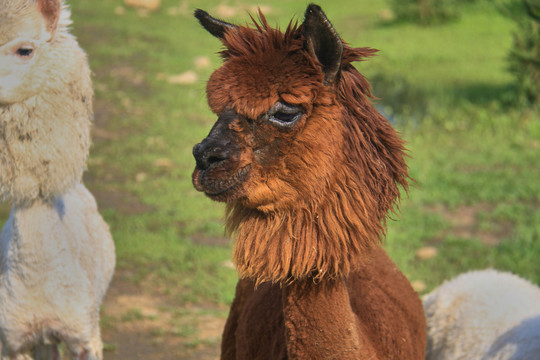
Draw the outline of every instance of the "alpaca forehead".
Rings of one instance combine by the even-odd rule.
[[[8,42],[17,38],[26,39],[43,40],[47,38],[45,21],[39,12],[36,7],[22,7],[24,8],[10,9],[3,9],[0,13],[0,46]]]
[[[227,60],[225,64],[210,77],[208,96],[211,104],[218,109],[228,106],[234,107],[240,114],[253,118],[260,116],[267,111],[279,100],[295,105],[307,106],[313,101],[318,88],[322,86],[322,75],[302,57],[296,56],[283,57],[269,56],[266,60],[262,57],[259,62],[249,58],[238,58]]]

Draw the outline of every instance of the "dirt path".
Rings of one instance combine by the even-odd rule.
[[[102,308],[102,337],[105,345],[104,360],[163,360],[168,359],[203,360],[213,360],[219,358],[219,348],[221,333],[225,322],[224,309],[208,306],[192,306],[184,307],[176,306],[164,295],[156,293],[146,284],[135,284],[128,279],[129,271],[125,269],[118,269],[112,282]]]

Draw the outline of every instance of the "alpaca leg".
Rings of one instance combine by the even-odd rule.
[[[92,340],[86,343],[82,344],[78,344],[74,346],[68,345],[71,355],[71,360],[100,360],[103,358],[102,353],[102,343],[101,339],[98,333],[98,336],[93,338]]]
[[[70,353],[70,360],[103,360],[103,344],[101,338],[99,323],[99,316],[92,316],[88,321],[85,328],[81,329],[74,333],[81,334],[85,334],[85,336],[77,337],[64,335],[62,337]],[[95,314],[99,314],[97,310]]]
[[[59,360],[60,356],[57,344],[49,344],[45,345],[39,345],[35,347],[34,352],[34,360]]]
[[[94,349],[90,349],[82,348],[79,351],[71,353],[71,360],[102,360],[102,356],[98,351],[97,353]]]
[[[77,360],[99,360],[103,359],[103,345],[101,337],[100,329],[99,324],[96,324],[94,328],[94,336],[90,339],[89,343],[85,347],[86,353],[86,357],[81,358]]]

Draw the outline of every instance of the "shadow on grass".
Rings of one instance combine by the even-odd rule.
[[[451,119],[449,112],[461,105],[470,105],[475,108],[483,109],[494,106],[498,109],[509,109],[517,106],[516,90],[515,85],[510,83],[504,84],[475,83],[457,84],[446,87],[426,89],[414,85],[403,76],[389,75],[385,73],[379,73],[369,78],[373,88],[373,94],[378,98],[375,102],[377,109],[394,124],[406,124],[421,125],[424,119],[430,117],[440,117],[440,114],[445,114],[444,118]]]
[[[487,106],[496,102],[506,108],[510,107],[516,104],[517,98],[516,99],[517,90],[515,84],[510,83],[497,85],[485,83],[471,83],[467,84],[455,84],[450,90],[450,94],[456,102],[466,102],[480,107]]]

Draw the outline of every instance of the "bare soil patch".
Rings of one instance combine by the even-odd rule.
[[[482,213],[490,213],[494,210],[494,206],[490,204],[481,203],[479,204],[458,206],[457,208],[451,209],[442,205],[431,206],[426,209],[430,212],[435,212],[440,214],[446,221],[450,223],[450,228],[442,232],[434,241],[439,242],[449,235],[454,237],[466,239],[477,239],[487,246],[495,246],[510,235],[512,231],[512,224],[508,222],[504,223],[494,223],[490,224],[489,228],[481,227],[479,218]]]
[[[115,209],[120,215],[134,215],[141,214],[155,210],[152,206],[144,204],[134,195],[127,192],[123,192],[115,190],[101,189],[92,189],[92,192],[99,206],[99,210],[110,209]]]
[[[204,306],[195,305],[181,306],[176,304],[167,296],[158,292],[145,280],[137,284],[130,280],[130,271],[125,269],[118,269],[116,273],[102,307],[102,336],[105,344],[104,359],[109,360],[141,360],[145,359],[156,360],[175,359],[196,360],[213,360],[219,358],[219,347],[222,331],[226,318],[222,315],[223,309],[217,306],[205,304]]]

